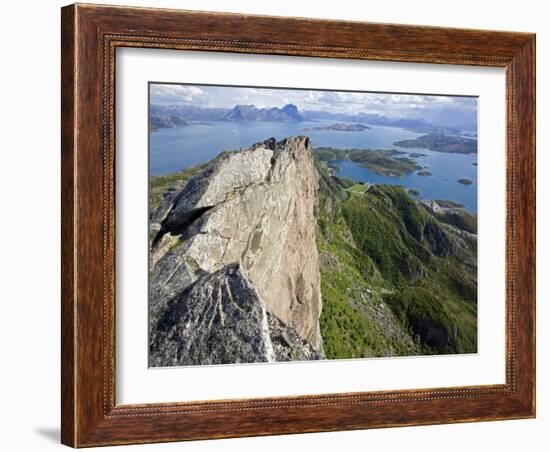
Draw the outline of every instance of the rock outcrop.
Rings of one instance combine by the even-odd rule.
[[[321,310],[320,276],[315,234],[317,221],[314,212],[318,183],[318,177],[308,139],[303,136],[277,142],[271,139],[250,148],[221,154],[212,164],[190,179],[180,192],[168,198],[170,203],[160,223],[151,227],[156,233],[152,239],[150,287],[150,365],[155,366],[316,359],[323,357],[319,321]]]
[[[274,361],[274,352],[269,335],[267,315],[264,305],[255,290],[242,273],[238,263],[223,267],[218,271],[200,278],[184,290],[166,312],[163,313],[156,325],[156,329],[151,345],[152,365],[168,366],[181,364],[196,365]]]

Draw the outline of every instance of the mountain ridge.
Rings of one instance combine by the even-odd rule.
[[[477,351],[477,220],[457,205],[443,201],[414,201],[402,187],[385,185],[361,185],[333,176],[328,165],[314,154],[307,137],[292,137],[279,141],[272,138],[245,149],[223,152],[211,162],[173,176],[153,178],[150,238],[150,366],[235,363],[459,353],[469,353]]]
[[[282,122],[290,121],[298,122],[303,120],[296,106],[292,104],[287,104],[282,108],[275,107],[267,108],[259,108],[254,105],[237,105],[230,110],[223,118],[228,121],[239,120],[257,121]]]
[[[185,121],[191,124],[197,121],[217,121],[246,120],[248,114],[250,120],[279,121],[308,121],[315,122],[319,120],[332,120],[388,127],[397,127],[421,133],[439,132],[449,134],[459,134],[465,132],[471,133],[475,129],[471,126],[451,126],[434,124],[421,118],[396,117],[392,118],[381,115],[361,112],[356,114],[346,113],[338,113],[316,110],[306,110],[300,111],[295,104],[287,104],[281,108],[277,107],[259,108],[252,104],[246,105],[236,105],[228,108],[214,107],[199,107],[192,105],[181,104],[175,105],[165,105],[151,104],[149,112],[150,127],[154,129],[177,126],[176,121]],[[171,120],[167,125],[163,125],[163,117]]]

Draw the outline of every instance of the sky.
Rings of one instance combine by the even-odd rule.
[[[281,107],[290,103],[295,104],[300,111],[324,111],[336,113],[356,114],[360,113],[377,114],[393,118],[421,118],[428,122],[439,125],[458,126],[476,123],[477,111],[477,98],[437,95],[429,95],[355,92],[283,89],[244,87],[231,87],[196,85],[160,84],[150,84],[150,100],[152,104],[163,105],[191,105],[205,107],[216,107],[231,108],[238,104],[252,104],[259,108]]]

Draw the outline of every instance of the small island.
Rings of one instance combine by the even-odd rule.
[[[357,164],[366,168],[372,172],[381,175],[397,177],[412,173],[423,168],[410,159],[405,157],[400,157],[406,153],[394,150],[348,149],[341,149],[326,147],[321,147],[314,150],[317,158],[322,161],[328,162],[329,167],[335,167],[334,160],[349,160]]]
[[[473,183],[473,181],[467,178],[462,178],[457,181],[458,182],[464,185],[472,185]]]
[[[324,130],[335,131],[352,132],[363,131],[371,128],[363,124],[351,123],[335,123],[329,125],[303,128],[302,131],[326,131]]]
[[[426,170],[421,170],[423,171],[419,171],[418,170],[417,175],[422,176],[430,176],[434,175],[430,172]]]
[[[421,195],[421,192],[418,190],[411,188],[410,188],[406,191],[411,195],[417,197]]]
[[[414,152],[409,154],[409,157],[414,158],[425,157],[428,155],[426,154],[420,153],[416,153]]]
[[[414,171],[422,168],[413,161],[407,158],[394,158],[384,153],[384,151],[366,151],[362,152],[355,152],[350,155],[349,159],[373,172],[374,173],[387,176],[399,177],[414,172]]]
[[[439,152],[453,153],[468,154],[477,153],[477,139],[446,135],[440,132],[433,132],[421,136],[415,139],[411,139],[394,142],[395,147],[396,146],[407,148],[424,148]]]

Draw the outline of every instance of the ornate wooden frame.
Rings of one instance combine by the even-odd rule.
[[[62,401],[62,443],[76,447],[355,429],[396,426],[524,418],[535,417],[535,34],[364,23],[75,4],[62,9]],[[502,385],[357,393],[185,403],[116,406],[114,344],[115,322],[115,222],[114,123],[115,49],[119,47],[141,47],[307,56],[505,67],[506,73],[507,136],[506,295],[506,383]]]

